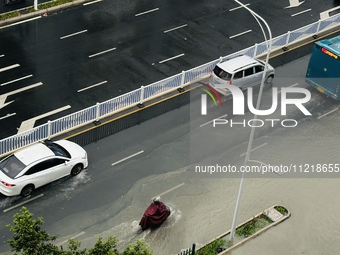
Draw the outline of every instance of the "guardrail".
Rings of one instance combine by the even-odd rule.
[[[98,120],[148,101],[181,88],[208,77],[216,64],[234,56],[245,54],[254,57],[259,56],[267,52],[267,42],[263,42],[250,47],[202,65],[180,73],[170,77],[135,90],[114,98],[77,112],[55,120],[49,121],[45,124],[36,127],[32,129],[9,137],[4,139],[0,140],[0,155],[2,155],[41,140],[49,139],[55,136]],[[316,22],[293,31],[289,31],[285,34],[272,39],[272,52],[275,51],[288,48],[289,45],[305,40],[311,36],[315,37],[320,33],[334,28],[340,25],[340,13],[325,19],[321,19]]]

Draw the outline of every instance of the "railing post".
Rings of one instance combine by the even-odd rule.
[[[183,92],[184,91],[183,87],[185,80],[185,76],[186,72],[184,71],[182,71],[181,74],[181,80],[179,88],[177,89],[179,92]]]
[[[317,28],[315,34],[312,36],[314,40],[315,39],[319,36],[318,35],[320,29],[321,21],[323,20],[319,19],[317,24]]]
[[[92,122],[96,125],[99,125],[100,123],[99,119],[100,115],[100,104],[98,101],[96,104],[96,118],[94,122]]]
[[[196,246],[194,242],[192,246],[192,251],[191,255],[195,255],[195,248]]]
[[[52,133],[51,126],[51,122],[52,121],[48,120],[47,125],[47,130],[48,128],[47,133],[47,137],[49,141],[51,137],[51,131]]]
[[[288,49],[288,46],[287,46],[289,42],[290,37],[290,33],[292,32],[288,31],[287,33],[287,37],[286,40],[285,45],[282,49],[285,51],[289,50]]]
[[[141,86],[141,89],[140,102],[137,106],[140,108],[144,107],[143,100],[144,102],[144,86]]]
[[[254,51],[253,58],[254,58],[258,55],[256,54],[257,52],[258,45],[256,42],[254,46]]]

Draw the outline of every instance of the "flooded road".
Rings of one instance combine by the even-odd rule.
[[[150,176],[139,180],[125,196],[105,208],[100,208],[90,214],[98,214],[99,219],[103,212],[108,214],[120,207],[121,211],[104,222],[96,224],[87,231],[80,239],[85,246],[91,246],[99,236],[105,237],[112,235],[117,236],[121,247],[142,237],[158,255],[175,254],[197,242],[199,246],[230,230],[240,178],[230,178],[226,175],[208,175],[201,173],[192,173],[192,167],[188,166],[166,174]],[[303,171],[302,173],[294,173],[279,175],[272,173],[264,174],[262,178],[246,178],[243,191],[238,220],[238,224],[273,205],[280,204],[288,208],[292,214],[289,219],[239,248],[233,251],[232,254],[273,254],[277,255],[294,254],[336,254],[340,247],[338,240],[340,233],[340,219],[337,215],[340,208],[338,197],[340,190],[339,182],[340,172],[336,175],[327,173],[317,174]],[[338,128],[340,113],[336,112],[322,118],[304,119],[295,129],[277,129],[268,136],[258,136],[254,141],[254,147],[265,140],[267,144],[251,153],[251,158],[270,164],[303,164],[315,165],[320,163],[339,164],[339,152],[340,132]],[[137,234],[139,221],[144,211],[151,201],[151,198],[163,192],[162,201],[174,208],[174,213],[166,223],[158,229]],[[244,157],[239,156],[247,149],[244,144],[231,150],[226,154],[222,152],[201,160],[199,164],[222,164],[227,162],[238,167],[243,164]],[[189,139],[189,135],[171,144],[164,145],[161,150],[171,158],[172,153]],[[209,141],[216,146],[223,142],[216,140]]]

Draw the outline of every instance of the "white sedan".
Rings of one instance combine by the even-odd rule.
[[[87,154],[85,150],[77,144],[66,140],[52,141],[38,143],[20,150],[8,156],[0,161],[0,192],[7,196],[21,195],[25,197],[30,196],[34,189],[54,181],[68,175],[74,176],[80,173],[85,168],[87,168],[88,164]]]

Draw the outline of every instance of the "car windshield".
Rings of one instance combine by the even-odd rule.
[[[26,166],[14,155],[11,155],[0,162],[0,170],[5,174],[11,178],[15,178],[15,176],[21,172]]]
[[[224,80],[230,80],[232,75],[229,73],[221,69],[220,67],[216,66],[215,67],[213,71],[215,74],[215,75]]]
[[[61,157],[71,158],[71,156],[69,152],[61,146],[58,144],[51,142],[45,142],[47,143],[43,143],[57,156],[63,156]]]

